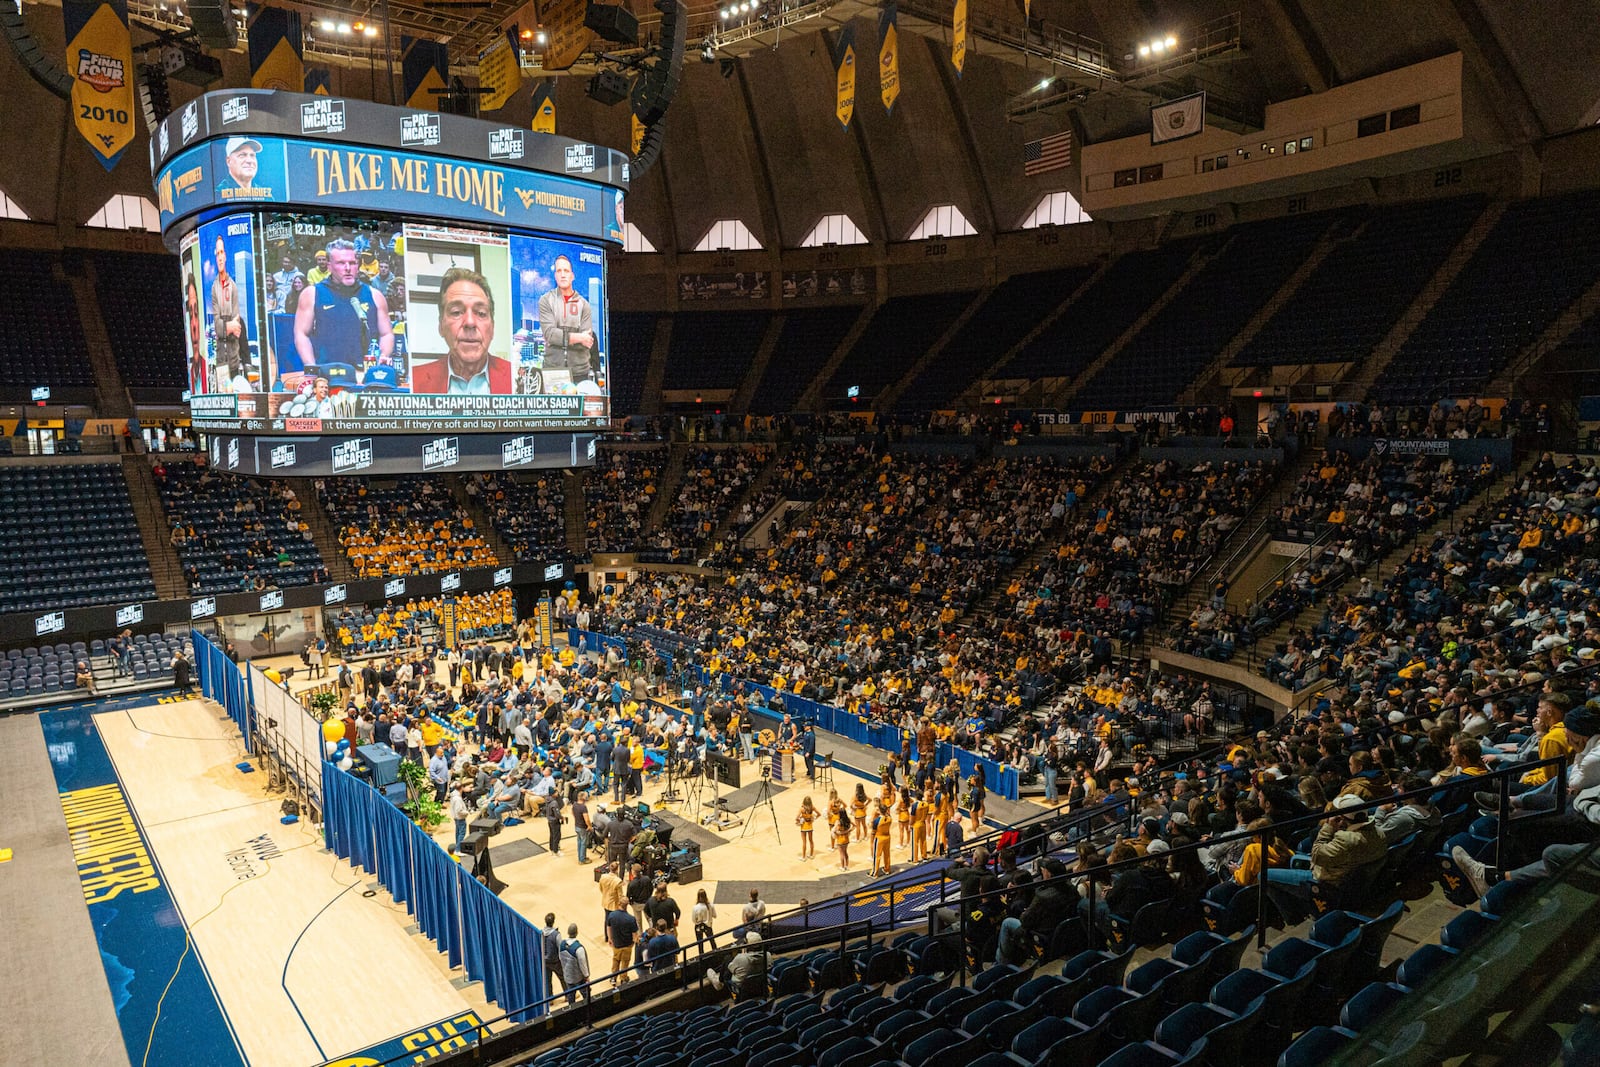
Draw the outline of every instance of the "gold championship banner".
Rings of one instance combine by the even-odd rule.
[[[489,91],[480,97],[480,111],[499,111],[514,98],[521,85],[520,52],[517,26],[512,26],[479,55],[479,87]]]
[[[331,91],[331,69],[326,67],[306,68],[304,80],[304,92],[314,95],[329,96]]]
[[[543,69],[550,71],[568,70],[594,42],[595,32],[585,26],[586,0],[539,0],[536,7],[540,28],[546,33],[546,43],[542,58]]]
[[[545,594],[540,598],[536,615],[538,636],[538,645],[546,648],[553,647],[554,619],[553,604],[549,595]]]
[[[247,31],[252,89],[299,91],[305,81],[302,50],[303,40],[300,13],[265,6],[258,10]]]
[[[448,599],[443,603],[441,613],[441,625],[443,636],[444,647],[453,648],[457,643],[457,602],[453,599]]]
[[[71,103],[74,125],[106,170],[112,170],[135,135],[135,103],[131,47],[126,0],[107,0],[99,4],[62,0],[68,67],[73,76]]]
[[[880,83],[880,94],[886,112],[892,112],[900,91],[898,66],[897,7],[895,0],[889,0],[881,12],[878,26],[880,43],[879,57]]]
[[[955,0],[952,21],[952,45],[951,60],[958,77],[963,74],[966,51],[967,25],[967,0]]]
[[[547,79],[535,85],[532,95],[531,128],[535,133],[556,134],[557,113],[554,99],[555,83],[553,79]]]
[[[419,110],[438,110],[441,99],[440,92],[447,87],[448,64],[448,50],[446,45],[430,39],[417,39],[402,37],[402,73],[403,95],[406,107]]]
[[[647,131],[646,125],[635,115],[630,114],[630,142],[632,154],[637,157],[641,151]]]
[[[843,127],[849,127],[853,114],[856,79],[856,57],[854,45],[854,31],[852,26],[846,25],[841,29],[835,57],[836,73],[836,116]]]

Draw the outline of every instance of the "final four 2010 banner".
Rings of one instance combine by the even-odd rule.
[[[84,3],[77,0],[63,0],[63,14],[69,67],[74,78],[71,99],[74,125],[106,170],[112,170],[135,135],[133,69],[126,0]]]

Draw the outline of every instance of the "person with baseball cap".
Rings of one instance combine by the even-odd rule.
[[[1368,801],[1356,794],[1346,793],[1335,797],[1330,806],[1331,816],[1321,824],[1308,857],[1296,855],[1290,868],[1269,868],[1264,872],[1269,893],[1287,921],[1298,922],[1309,912],[1312,884],[1337,885],[1360,869],[1383,859],[1387,853],[1386,841],[1361,807]],[[1309,867],[1301,865],[1306,858],[1310,860]]]
[[[225,144],[225,161],[228,174],[219,180],[216,187],[218,198],[222,201],[271,198],[273,190],[258,186],[256,181],[259,165],[258,157],[263,145],[252,137],[236,136],[228,139]]]

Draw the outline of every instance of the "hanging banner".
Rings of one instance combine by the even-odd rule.
[[[553,646],[553,621],[554,615],[552,602],[549,593],[544,593],[538,602],[536,617],[538,637],[538,645],[548,648]]]
[[[630,114],[630,142],[632,154],[637,157],[642,148],[647,131],[646,125],[635,115]]]
[[[106,170],[112,170],[135,135],[135,106],[132,59],[126,0],[106,0],[102,3],[64,0],[62,7],[69,67],[73,75],[71,103],[76,128]]]
[[[479,98],[480,111],[498,111],[507,105],[515,96],[521,85],[521,75],[517,28],[514,24],[479,55],[479,88],[489,90]]]
[[[967,0],[955,0],[952,22],[952,47],[951,60],[959,79],[963,75],[966,50],[967,26]]]
[[[458,638],[457,602],[453,597],[444,601],[441,608],[441,628],[443,632],[443,643],[445,648],[453,648],[457,644]]]
[[[1202,91],[1167,103],[1151,107],[1151,144],[1160,144],[1197,135],[1204,131],[1206,93]]]
[[[248,28],[247,36],[252,88],[266,90],[299,91],[305,80],[301,18],[299,12],[270,7],[258,8]]]
[[[1025,17],[1025,21],[1031,22],[1031,0],[1023,0],[1023,4]]]
[[[547,79],[535,85],[532,96],[531,129],[536,132],[554,135],[556,131],[556,106],[554,100],[555,83],[553,79]]]
[[[890,0],[881,11],[878,28],[880,43],[879,59],[880,81],[880,94],[886,112],[892,112],[900,91],[898,67],[897,6],[894,0]]]
[[[596,32],[585,25],[586,0],[536,0],[535,8],[539,26],[545,34],[546,42],[540,63],[545,71],[558,71],[570,69],[574,64],[594,42]]]
[[[854,31],[852,26],[846,25],[841,29],[835,57],[836,71],[836,116],[843,127],[848,128],[853,115],[856,79],[856,58],[854,46]]]
[[[435,90],[444,90],[448,83],[448,50],[446,45],[432,40],[402,37],[402,89],[406,107],[419,110],[438,110],[442,98]]]
[[[326,67],[306,68],[304,80],[304,91],[313,95],[328,96],[331,90],[331,70]]]

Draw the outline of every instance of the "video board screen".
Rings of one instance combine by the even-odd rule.
[[[599,427],[609,420],[605,256],[598,243],[448,222],[424,222],[384,216],[256,210],[206,219],[180,245],[189,352],[191,414],[198,429],[300,434]]]

